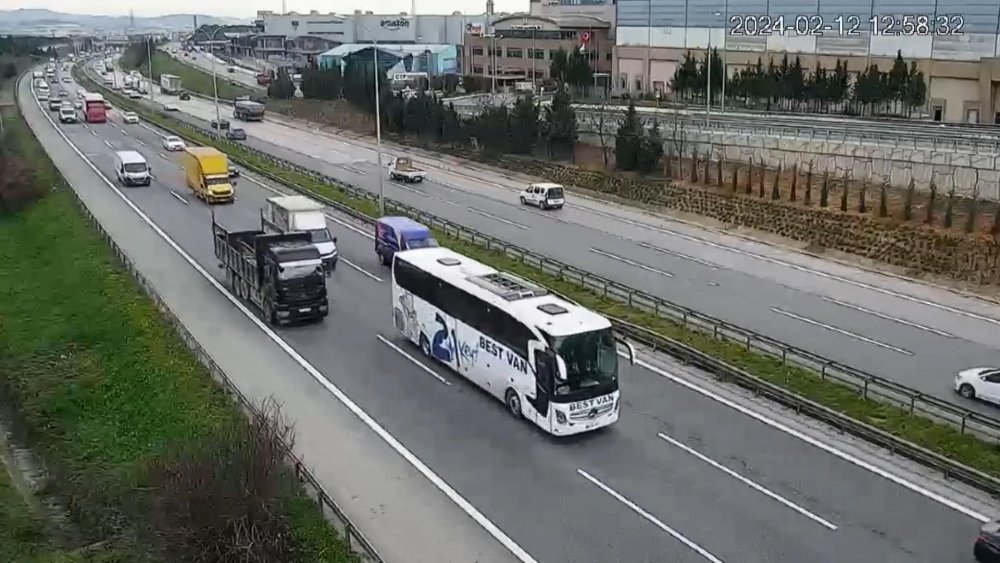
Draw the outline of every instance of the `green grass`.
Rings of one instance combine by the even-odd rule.
[[[104,242],[81,214],[70,191],[21,119],[7,119],[7,137],[38,169],[38,181],[55,189],[33,207],[17,215],[0,217],[0,370],[0,383],[11,392],[17,411],[29,429],[31,444],[57,479],[53,492],[80,504],[73,507],[86,527],[107,530],[108,518],[117,518],[127,511],[129,491],[149,460],[211,435],[227,425],[242,421],[239,411],[215,383]],[[344,544],[322,517],[316,506],[299,488],[285,503],[305,562],[350,562]]]
[[[158,81],[161,74],[172,74],[181,77],[182,87],[188,91],[210,97],[214,96],[214,88],[212,74],[176,60],[167,54],[157,50],[152,57],[154,80]],[[217,77],[218,95],[220,99],[232,100],[239,96],[260,95],[260,91],[232,84],[227,71],[227,66],[217,65]],[[144,60],[136,70],[148,77],[148,63]]]
[[[714,338],[709,335],[603,297],[574,283],[561,280],[507,256],[437,232],[436,236],[443,245],[488,264],[538,282],[575,300],[585,306],[606,315],[625,320],[686,344],[768,381],[851,417],[989,474],[1000,477],[1000,448],[975,437],[961,434],[955,427],[918,416],[911,416],[906,409],[862,398],[854,388],[822,379],[813,371],[782,363],[773,357],[747,350],[744,346]],[[183,131],[200,144],[213,145],[261,170],[320,195],[348,206],[370,217],[377,216],[376,204],[370,200],[350,197],[346,192],[336,187],[317,182],[304,175],[283,169],[255,156],[236,145],[216,142],[175,120],[145,112],[150,121],[164,124]]]

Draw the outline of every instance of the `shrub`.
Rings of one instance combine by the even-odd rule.
[[[36,180],[34,171],[23,159],[9,152],[0,152],[0,213],[6,214],[19,212],[32,203],[38,200],[44,195],[44,191]]]

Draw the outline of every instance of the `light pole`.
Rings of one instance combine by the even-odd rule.
[[[155,102],[154,98],[153,75],[154,77],[151,54],[152,50],[151,45],[151,39],[147,37],[147,47],[148,69],[149,91],[150,101]]]
[[[218,84],[216,66],[216,58],[214,55],[214,44],[218,31],[223,28],[219,27],[213,32],[212,41],[209,45],[209,55],[213,80],[213,89],[217,131],[221,132],[221,122],[218,91]]]
[[[379,189],[378,206],[380,217],[385,215],[384,177],[383,170],[383,156],[381,140],[380,93],[378,57],[378,42],[373,37],[373,70],[375,95],[376,131]]]
[[[706,59],[706,71],[707,75],[706,88],[706,128],[708,128],[710,124],[712,93],[712,68],[714,60],[712,54],[712,28],[709,28],[708,35],[708,45]],[[715,12],[714,14],[717,18],[723,15],[719,12]]]
[[[727,55],[727,42],[729,30],[728,21],[728,4],[729,0],[726,0],[725,5],[725,14],[723,20],[724,31],[723,42],[723,76],[722,87],[721,108],[721,112],[725,114],[726,94],[726,84],[728,80]]]

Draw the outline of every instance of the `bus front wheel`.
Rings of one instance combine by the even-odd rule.
[[[521,401],[517,393],[512,389],[507,389],[505,396],[505,402],[510,413],[516,418],[520,419],[523,415]]]

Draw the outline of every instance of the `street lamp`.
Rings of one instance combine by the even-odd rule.
[[[214,44],[217,34],[223,28],[219,27],[213,33],[211,42],[209,45],[209,49],[208,56],[211,62],[211,68],[213,80],[213,92],[217,131],[222,131],[221,122],[218,89],[218,80],[216,68],[216,58],[214,54]]]
[[[708,44],[706,60],[706,69],[707,75],[706,88],[707,92],[706,101],[706,128],[708,128],[710,123],[712,92],[712,68],[713,64],[712,49],[712,28],[709,26],[708,33]],[[717,11],[713,15],[720,18],[723,15]]]
[[[721,101],[721,112],[725,113],[726,95],[726,84],[728,80],[728,70],[727,66],[728,58],[728,51],[727,42],[729,31],[728,4],[730,0],[726,0],[725,5],[725,14],[723,20],[724,31],[723,40],[723,52],[722,56],[723,68],[722,94]]]
[[[152,62],[151,35],[147,39],[148,76],[149,84],[149,90],[150,102],[155,102],[154,98],[153,75],[154,77],[153,70]]]

